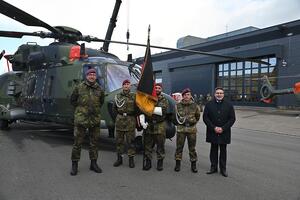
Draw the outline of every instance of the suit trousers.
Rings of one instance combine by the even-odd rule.
[[[218,159],[219,161],[219,167],[221,171],[226,171],[227,152],[227,144],[221,144],[211,143],[210,155],[211,169],[213,170],[217,170],[218,166]],[[218,152],[220,148],[220,152],[219,159],[218,158]]]

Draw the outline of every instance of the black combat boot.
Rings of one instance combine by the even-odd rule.
[[[225,169],[221,169],[220,171],[222,176],[227,177],[228,177],[228,174]]]
[[[162,171],[163,169],[163,159],[159,159],[157,162],[157,169],[158,171]]]
[[[181,167],[181,161],[180,160],[176,160],[176,165],[174,169],[176,172],[179,172]]]
[[[102,169],[97,165],[97,160],[91,160],[90,170],[91,170],[97,173],[102,173]]]
[[[118,154],[117,157],[117,159],[113,165],[114,167],[118,167],[118,166],[122,165],[123,162],[121,154]]]
[[[193,173],[197,173],[198,171],[196,165],[196,161],[192,161],[191,164],[191,169]]]
[[[129,166],[130,168],[134,168],[135,167],[134,158],[135,157],[131,156],[129,158]]]
[[[78,171],[78,161],[72,161],[72,168],[70,174],[73,176],[77,175]]]
[[[147,170],[146,171],[150,169],[152,167],[151,160],[147,158],[146,157],[146,162],[144,166],[143,165],[143,170]]]

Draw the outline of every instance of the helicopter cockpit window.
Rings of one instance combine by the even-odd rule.
[[[127,79],[131,80],[131,84],[134,84],[138,82],[138,75],[132,72],[135,72],[131,70],[131,73],[129,70],[128,66],[124,65],[112,64],[108,64],[107,67],[107,89],[109,92],[113,91],[122,87],[122,82],[126,79]]]

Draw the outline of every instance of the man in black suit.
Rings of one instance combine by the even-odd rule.
[[[228,175],[226,171],[227,149],[227,144],[230,144],[231,140],[231,128],[235,121],[235,112],[233,107],[228,101],[224,100],[224,89],[220,87],[216,87],[214,95],[214,99],[206,104],[203,115],[203,120],[207,127],[206,134],[206,142],[211,143],[210,155],[211,167],[207,174],[212,174],[218,172],[218,151],[220,147],[219,165],[220,171],[223,176],[227,177]]]

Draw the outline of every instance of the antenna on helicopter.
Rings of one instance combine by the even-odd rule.
[[[130,0],[128,0],[127,3],[127,29],[126,36],[127,42],[128,44],[129,42],[130,35],[129,28],[130,14]],[[129,51],[129,45],[127,44],[127,51]]]
[[[129,29],[127,29],[126,36],[127,42],[128,43],[129,43],[130,33],[129,34]],[[127,43],[127,52],[128,50],[129,52],[129,46]]]

